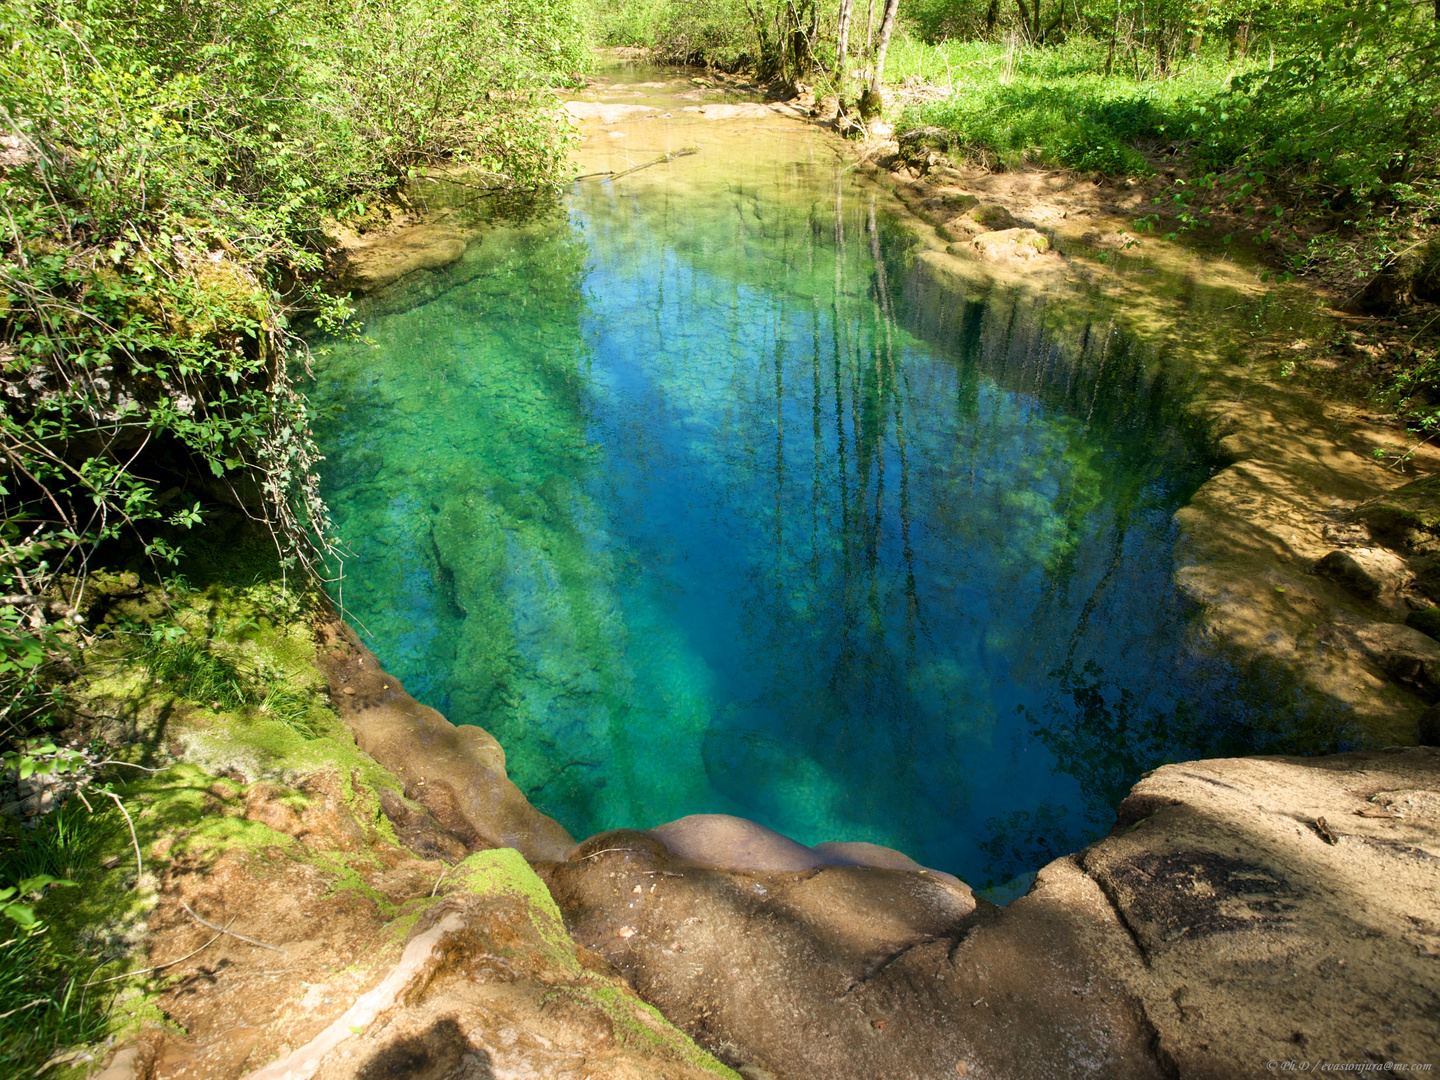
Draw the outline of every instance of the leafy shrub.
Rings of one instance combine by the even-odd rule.
[[[227,501],[268,524],[288,565],[317,573],[329,546],[330,521],[318,490],[307,406],[290,379],[306,354],[290,323],[301,314],[332,324],[344,318],[344,303],[320,291],[326,217],[363,210],[367,200],[403,189],[417,168],[463,164],[494,188],[544,188],[560,175],[571,134],[547,88],[583,64],[581,23],[575,3],[510,0],[503,4],[454,5],[437,0],[307,0],[279,6],[252,0],[18,0],[0,7],[0,449],[0,592],[25,612],[24,626],[0,627],[7,656],[52,615],[75,616],[89,555],[99,544],[130,534],[157,560],[174,560],[173,538],[204,520],[206,502]],[[47,591],[63,570],[75,585],[63,598]]]
[[[728,71],[749,70],[762,80],[781,79],[790,82],[826,77],[834,62],[835,11],[825,10],[814,0],[647,0],[631,5],[610,5],[590,0],[590,24],[593,37],[601,45],[642,47],[652,50],[655,59],[667,63],[705,65]]]
[[[1086,117],[1077,122],[1060,127],[1051,141],[1053,157],[1060,164],[1080,171],[1110,175],[1141,174],[1148,170],[1143,156],[1118,135],[1113,128],[1096,118]]]

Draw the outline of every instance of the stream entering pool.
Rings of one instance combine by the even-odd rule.
[[[365,343],[332,343],[318,359],[317,402],[342,409],[319,424],[327,496],[349,550],[342,600],[362,635],[414,695],[459,723],[482,724],[503,743],[516,784],[576,836],[711,811],[743,815],[803,841],[862,840],[889,845],[1006,900],[1045,862],[1105,832],[1117,802],[1143,769],[1204,750],[1184,608],[1171,583],[1173,512],[1209,473],[1201,442],[1134,342],[1103,320],[1056,320],[1043,301],[998,289],[960,297],[925,287],[882,192],[858,178],[830,139],[800,125],[703,119],[670,100],[628,126],[627,160],[642,162],[708,132],[703,152],[621,178],[578,182],[558,212],[489,228],[456,266],[415,278],[360,307]],[[592,143],[621,128],[590,125]]]

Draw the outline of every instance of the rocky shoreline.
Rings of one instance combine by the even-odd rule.
[[[964,884],[870,845],[806,847],[740,819],[692,818],[647,831],[613,830],[572,846],[560,827],[518,798],[488,737],[419,706],[332,615],[318,620],[318,652],[338,714],[397,787],[378,785],[370,820],[331,766],[293,773],[288,782],[230,773],[211,782],[212,814],[236,813],[275,839],[165,869],[149,939],[152,958],[186,954],[212,935],[192,918],[240,912],[234,929],[284,956],[229,938],[188,965],[153,1000],[168,1022],[139,1024],[139,1036],[112,1056],[105,1080],[266,1077],[702,1076],[867,1078],[890,1076],[1227,1078],[1261,1073],[1269,1061],[1431,1063],[1440,1049],[1440,750],[1424,747],[1313,758],[1247,758],[1171,764],[1142,779],[1122,805],[1110,837],[1042,868],[1030,893],[1001,910],[973,896]],[[326,866],[349,865],[348,884],[327,887]]]
[[[874,175],[897,196],[920,243],[917,259],[940,289],[973,290],[978,276],[1039,293],[1071,294],[1082,305],[1098,294],[1182,370],[1195,395],[1189,408],[1213,435],[1221,466],[1174,517],[1182,533],[1175,557],[1175,581],[1200,609],[1199,640],[1291,687],[1297,706],[1344,715],[1356,745],[1412,745],[1435,725],[1433,707],[1440,696],[1440,647],[1424,630],[1440,612],[1440,581],[1432,582],[1436,543],[1433,487],[1415,479],[1440,469],[1440,452],[1379,416],[1286,382],[1284,356],[1327,332],[1340,316],[1298,285],[1289,294],[1296,321],[1265,334],[1223,320],[1196,326],[1186,306],[1195,292],[1209,290],[1235,307],[1257,304],[1266,291],[1252,271],[1196,255],[1175,243],[1129,236],[1135,218],[1150,207],[1141,193],[1111,190],[1080,177],[1041,173],[992,175],[940,165],[916,170],[898,142],[870,148]],[[1399,516],[1385,509],[1398,499],[1407,509]]]
[[[977,1076],[1230,1077],[1259,1073],[1268,1060],[1424,1063],[1440,1053],[1440,748],[1420,747],[1309,758],[1243,758],[1169,764],[1141,780],[1121,806],[1109,837],[1043,868],[1028,895],[1001,909],[976,898],[964,884],[868,844],[849,865],[834,865],[834,850],[811,849],[740,819],[690,818],[646,831],[618,830],[593,836],[558,858],[532,860],[578,944],[604,958],[673,1023],[747,1077]],[[359,734],[378,710],[419,708],[394,684],[383,703],[347,696],[346,720]],[[449,765],[414,748],[392,751],[411,771],[437,772]],[[373,682],[387,678],[352,644],[349,653]],[[475,820],[474,834],[494,833],[494,823]]]

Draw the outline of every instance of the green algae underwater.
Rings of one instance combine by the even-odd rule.
[[[1186,418],[1181,381],[1112,319],[999,287],[959,296],[927,282],[882,194],[818,140],[792,134],[780,153],[696,176],[694,158],[618,181],[578,182],[555,212],[491,225],[455,266],[409,278],[359,305],[362,341],[327,342],[316,357],[326,496],[348,551],[336,598],[390,672],[454,722],[484,725],[506,748],[511,775],[534,804],[579,836],[701,813],[737,813],[808,843],[844,839],[887,844],[1005,900],[1023,890],[1038,866],[1105,833],[1118,802],[1143,771],[1166,761],[1269,749],[1311,749],[1274,721],[1276,699],[1257,701],[1252,681],[1191,639],[1188,610],[1172,585],[1173,513],[1213,470],[1204,432]]]

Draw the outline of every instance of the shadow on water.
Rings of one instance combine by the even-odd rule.
[[[831,166],[792,165],[752,184],[718,184],[702,198],[655,185],[634,196],[608,183],[577,187],[564,214],[494,228],[451,270],[410,280],[360,313],[374,347],[331,342],[313,395],[344,410],[322,425],[327,495],[352,550],[342,597],[389,668],[455,722],[484,724],[505,745],[515,782],[577,835],[702,812],[741,813],[808,843],[844,838],[887,844],[1007,897],[1042,863],[1099,835],[1138,774],[1170,759],[1263,749],[1333,750],[1340,735],[1302,701],[1232,665],[1198,639],[1170,579],[1175,510],[1209,474],[1212,464],[1169,368],[1105,317],[999,289],[957,292],[930,279],[869,189]]]

